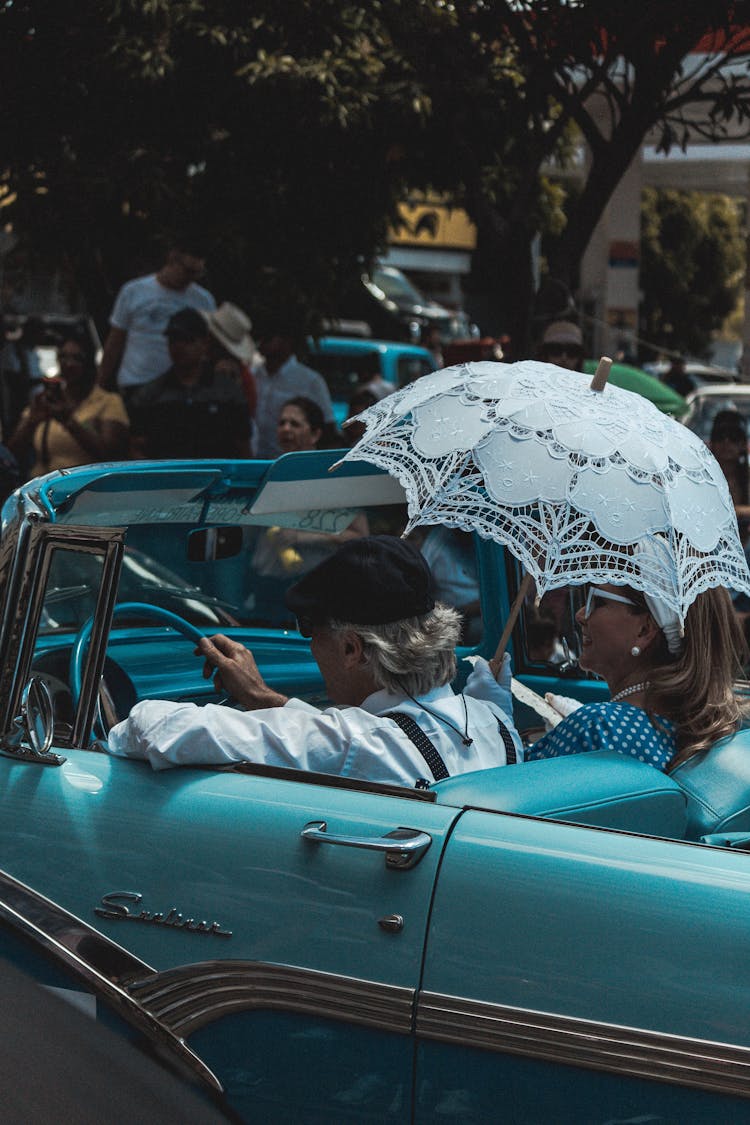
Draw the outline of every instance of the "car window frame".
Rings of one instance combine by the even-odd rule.
[[[103,559],[100,583],[95,605],[93,626],[83,673],[81,691],[70,736],[56,737],[56,745],[85,748],[90,736],[95,711],[98,687],[103,669],[112,616],[116,599],[126,528],[98,528],[25,522],[17,538],[12,570],[7,582],[0,643],[0,731],[9,732],[19,711],[21,694],[31,674],[49,573],[55,551],[60,550],[97,554]]]

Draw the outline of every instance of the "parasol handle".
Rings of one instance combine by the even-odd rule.
[[[607,382],[612,364],[612,359],[605,356],[600,358],[597,368],[590,385],[590,389],[595,391],[602,392]]]
[[[494,676],[497,677],[502,663],[502,658],[513,628],[517,619],[524,601],[531,587],[533,579],[531,574],[525,573],[514,601],[512,605],[496,650],[495,654],[489,664]]]

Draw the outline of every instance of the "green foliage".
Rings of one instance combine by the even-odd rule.
[[[103,290],[105,306],[122,278],[159,260],[158,246],[184,227],[201,229],[210,248],[212,287],[251,308],[283,302],[298,321],[335,309],[340,289],[364,268],[384,241],[387,224],[407,186],[403,140],[419,130],[431,107],[412,66],[393,42],[392,24],[402,34],[423,35],[453,19],[441,3],[351,5],[321,1],[250,5],[231,0],[164,2],[157,0],[61,0],[52,7],[38,0],[21,0],[0,9],[0,62],[10,97],[4,107],[8,124],[6,199],[16,197],[4,214],[51,263],[67,257],[89,282],[89,299]]]
[[[646,7],[619,0],[450,0],[85,0],[0,0],[0,72],[3,76],[4,172],[0,178],[0,210],[38,260],[65,261],[84,286],[90,304],[103,317],[121,280],[158,263],[161,244],[183,226],[201,229],[209,246],[210,282],[217,296],[233,298],[257,316],[265,307],[283,307],[299,325],[336,312],[342,292],[384,246],[388,224],[408,190],[440,190],[468,209],[481,234],[472,285],[488,330],[510,329],[522,343],[533,298],[529,246],[538,229],[560,233],[550,255],[550,271],[569,284],[595,224],[648,129],[656,130],[663,147],[684,140],[687,108],[700,137],[719,137],[748,117],[748,32],[732,33],[738,66],[731,81],[715,68],[727,50],[720,29],[731,26],[735,5],[727,0],[652,0]],[[563,190],[544,178],[550,166],[571,154],[575,136],[584,138],[592,153],[591,171],[580,195],[569,203],[563,230]],[[708,62],[697,76],[684,63],[687,52],[709,31]]]
[[[723,195],[667,190],[646,189],[642,198],[641,285],[644,295],[642,310],[642,334],[651,341],[669,350],[699,357],[707,355],[712,336],[735,309],[743,287],[745,246],[741,207],[735,200]]]

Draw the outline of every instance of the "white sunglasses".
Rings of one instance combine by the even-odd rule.
[[[588,618],[596,608],[595,601],[597,599],[607,600],[636,607],[638,604],[631,599],[624,596],[606,591],[592,585],[588,587],[584,608],[585,617]]]

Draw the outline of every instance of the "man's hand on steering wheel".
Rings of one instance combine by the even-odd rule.
[[[225,692],[245,708],[251,710],[282,706],[287,702],[287,697],[275,692],[263,680],[252,653],[242,645],[221,634],[217,634],[210,638],[203,637],[194,651],[205,659],[203,675],[206,679],[213,677],[216,690]]]

